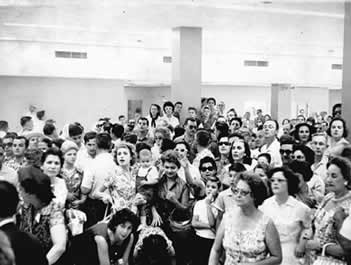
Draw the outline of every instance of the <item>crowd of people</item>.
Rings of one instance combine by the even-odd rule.
[[[152,103],[148,116],[142,116],[138,111],[133,119],[127,120],[122,114],[115,123],[109,118],[102,118],[90,129],[86,129],[78,122],[67,124],[60,130],[52,119],[45,120],[45,111],[33,112],[20,119],[21,131],[16,133],[9,128],[7,121],[0,121],[0,265],[30,264],[99,265],[119,264],[152,265],[215,265],[219,264],[230,265],[244,264],[269,265],[281,264],[290,265],[351,264],[351,219],[349,215],[351,204],[351,145],[347,140],[348,132],[346,123],[341,114],[341,104],[334,105],[332,115],[322,112],[309,118],[301,114],[292,119],[284,119],[281,124],[258,109],[254,118],[248,112],[240,117],[233,108],[227,109],[222,101],[217,104],[215,98],[202,99],[201,108],[190,107],[184,112],[182,102],[165,102],[162,107]]]

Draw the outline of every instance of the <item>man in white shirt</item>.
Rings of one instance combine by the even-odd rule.
[[[214,155],[213,154],[208,148],[208,147],[210,143],[211,137],[210,133],[205,130],[201,130],[196,133],[195,143],[197,151],[197,153],[195,158],[193,161],[193,166],[197,168],[199,168],[200,164],[200,160],[205,157],[208,156],[214,159]]]
[[[91,165],[86,168],[84,172],[81,186],[81,190],[83,195],[83,199],[86,200],[83,207],[83,211],[87,214],[87,219],[86,228],[94,224],[103,219],[106,206],[104,202],[107,202],[106,198],[109,197],[107,193],[100,192],[100,190],[105,183],[115,174],[117,166],[114,161],[112,156],[109,152],[111,145],[111,136],[107,133],[99,133],[96,137],[97,154],[95,158],[91,163]]]
[[[282,162],[280,154],[280,144],[277,138],[277,134],[279,129],[279,125],[277,121],[275,120],[268,120],[264,123],[263,128],[265,140],[265,144],[261,147],[261,153],[269,153],[271,156],[271,166],[274,167],[278,167],[282,166]]]
[[[91,164],[96,155],[97,150],[96,143],[96,139],[97,133],[92,131],[91,132],[87,132],[84,136],[84,149],[82,146],[77,153],[77,158],[75,164],[75,166],[79,172],[84,172],[86,168],[87,167]]]

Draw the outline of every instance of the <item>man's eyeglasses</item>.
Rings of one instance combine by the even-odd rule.
[[[219,146],[224,145],[228,146],[231,144],[228,142],[218,142],[218,144]]]
[[[234,195],[238,195],[240,194],[242,196],[246,196],[252,193],[251,192],[251,191],[242,190],[242,189],[235,188],[233,189],[232,190],[232,191]]]
[[[214,167],[210,166],[212,167],[201,167],[200,170],[204,172],[208,170],[209,171],[213,171],[214,169]]]
[[[279,150],[280,154],[282,154],[283,156],[284,153],[288,155],[291,155],[292,153],[292,151],[290,150],[285,150],[281,149]]]
[[[188,126],[190,130],[195,129],[196,131],[197,127],[197,126],[190,125]]]

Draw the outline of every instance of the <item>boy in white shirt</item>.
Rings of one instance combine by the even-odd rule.
[[[194,265],[199,265],[208,264],[209,255],[215,238],[215,231],[216,223],[215,223],[217,212],[216,208],[211,205],[215,200],[218,195],[221,184],[219,179],[216,177],[212,177],[207,180],[206,186],[206,197],[203,199],[196,202],[194,208],[193,213],[192,226],[194,227],[196,235],[195,237],[196,247],[196,252],[194,256]]]

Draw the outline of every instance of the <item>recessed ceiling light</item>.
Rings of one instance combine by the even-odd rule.
[[[139,43],[141,43],[143,41],[139,39],[139,40],[136,41]]]
[[[260,3],[267,4],[272,4],[274,2],[270,1],[263,1]]]

